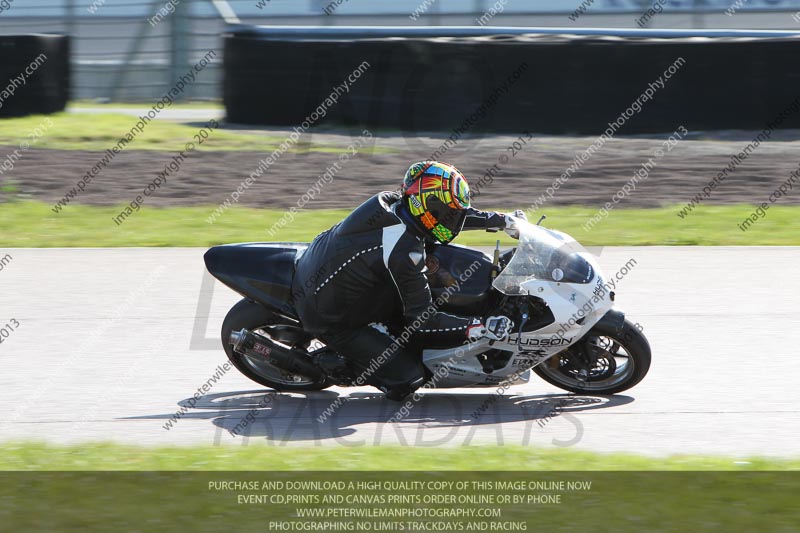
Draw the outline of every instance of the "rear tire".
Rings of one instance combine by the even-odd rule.
[[[264,361],[256,361],[238,352],[234,352],[230,339],[231,332],[246,329],[270,337],[270,327],[281,323],[279,316],[262,305],[243,298],[228,313],[223,323],[221,331],[221,339],[226,354],[229,360],[243,375],[260,384],[279,391],[310,391],[321,390],[331,385],[328,381],[312,380],[303,376],[293,375],[274,366]]]
[[[569,363],[569,358],[565,352],[556,355],[533,368],[534,372],[547,382],[562,389],[579,394],[615,394],[631,388],[640,382],[646,375],[651,365],[651,351],[649,343],[642,333],[629,321],[625,320],[622,330],[618,333],[610,324],[598,323],[574,346],[570,347],[567,351],[580,349],[593,350],[603,354],[598,361],[597,370],[593,369],[586,381],[579,381]],[[620,349],[624,351],[625,356],[619,353]]]

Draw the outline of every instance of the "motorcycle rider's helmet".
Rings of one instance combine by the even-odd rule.
[[[426,239],[446,244],[452,241],[462,229],[470,204],[470,192],[468,184],[461,172],[451,165],[441,162],[431,161],[412,164],[405,174],[401,188],[403,208],[408,215],[407,218]]]

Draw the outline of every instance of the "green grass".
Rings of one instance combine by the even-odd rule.
[[[298,519],[298,508],[379,509],[459,509],[485,507],[501,510],[501,516],[490,521],[526,523],[531,531],[794,531],[798,522],[797,492],[800,487],[800,460],[742,459],[691,456],[649,459],[628,454],[600,454],[571,450],[505,446],[477,446],[446,448],[410,447],[278,447],[266,445],[145,448],[107,444],[87,444],[64,447],[41,444],[20,443],[0,445],[0,470],[5,470],[0,488],[0,522],[7,531],[109,531],[218,531],[228,529],[234,524],[237,531],[278,531],[269,521],[301,522],[309,526],[313,519]],[[325,495],[376,495],[462,495],[523,498],[486,504],[441,502],[411,503],[324,503]],[[460,518],[387,519],[330,518],[335,522],[405,523],[407,528],[382,530],[420,531],[407,521],[450,524],[436,531],[493,531],[492,526],[468,528],[466,523],[485,520]],[[591,482],[581,490],[511,489],[469,485],[490,482]],[[389,488],[384,482],[468,482],[467,489]],[[238,499],[249,495],[316,496],[316,502],[249,502]],[[343,482],[343,489],[304,487],[265,488],[261,483],[314,482]],[[561,504],[529,503],[525,497],[560,493]],[[380,488],[358,489],[355,482],[377,481]],[[230,486],[232,481],[257,483],[257,488]],[[326,531],[328,527],[312,526],[307,530]]]
[[[303,210],[297,213],[295,220],[270,237],[267,231],[286,213],[282,210],[235,207],[222,214],[213,225],[206,221],[217,206],[178,207],[161,209],[145,206],[118,227],[111,218],[118,215],[122,207],[103,207],[71,205],[58,214],[51,210],[51,205],[30,201],[11,201],[0,204],[0,245],[7,247],[84,247],[207,246],[224,243],[254,241],[308,241],[347,215],[349,210]],[[592,230],[585,232],[581,225],[594,213],[590,208],[574,207],[548,209],[546,226],[567,232],[585,245],[800,245],[800,207],[775,206],[747,232],[740,231],[736,225],[752,210],[748,205],[718,207],[703,207],[682,220],[675,215],[677,208],[617,210]],[[492,245],[499,237],[505,247],[515,242],[503,233],[493,234],[480,231],[463,232],[455,242],[466,245]],[[13,195],[0,191],[0,200]]]
[[[19,146],[21,141],[27,141],[32,148],[97,151],[103,152],[118,143],[139,122],[136,117],[115,113],[100,114],[78,113],[60,113],[51,115],[38,115],[0,120],[0,145]],[[134,140],[126,145],[125,150],[181,151],[188,142],[193,141],[196,134],[207,121],[200,121],[196,124],[162,120],[157,118],[146,125],[141,133],[137,133]],[[202,145],[198,144],[198,150],[219,151],[249,151],[272,152],[284,141],[286,137],[225,129],[224,125],[212,132]],[[319,144],[295,145],[290,151],[308,151],[332,153],[343,153],[346,148]],[[37,127],[41,133],[34,133]]]
[[[254,444],[250,442],[248,446],[138,447],[106,443],[57,446],[40,443],[8,443],[0,445],[0,471],[13,470],[38,471],[68,470],[117,471],[169,470],[182,471],[246,471],[259,470],[292,471],[327,470],[346,471],[359,470],[378,471],[429,470],[496,471],[500,470],[527,471],[737,471],[800,470],[800,459],[733,458],[696,456],[678,456],[663,458],[652,458],[628,454],[602,454],[565,449],[544,449],[516,446],[501,446],[438,447],[433,454],[431,448],[378,446],[352,447],[286,447]]]

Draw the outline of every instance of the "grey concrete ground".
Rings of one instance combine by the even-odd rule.
[[[225,115],[225,111],[220,108],[207,107],[189,108],[179,108],[166,108],[160,111],[158,117],[163,120],[178,121],[207,121],[211,119],[223,119]],[[130,107],[116,107],[112,104],[105,106],[89,107],[77,106],[70,106],[65,110],[70,113],[89,114],[103,114],[110,113],[121,114],[137,118],[144,115],[153,108],[152,106]]]
[[[51,442],[112,441],[129,444],[314,445],[352,446],[396,443],[423,446],[474,444],[572,445],[576,449],[637,452],[652,455],[687,453],[798,456],[797,428],[800,418],[797,403],[800,283],[796,277],[799,248],[605,248],[600,261],[611,274],[633,257],[638,263],[619,285],[617,306],[642,325],[653,349],[653,367],[638,387],[612,398],[577,397],[564,401],[562,392],[535,377],[529,384],[514,387],[476,422],[469,414],[494,391],[479,389],[428,392],[403,423],[393,426],[384,423],[396,408],[371,389],[339,389],[307,394],[283,394],[258,406],[266,391],[233,370],[222,375],[198,404],[168,430],[162,426],[226,361],[217,337],[223,316],[238,297],[219,283],[205,285],[201,249],[3,249],[0,257],[9,257],[0,270],[0,324],[15,327],[0,345],[0,440],[37,439]],[[330,421],[319,425],[314,417],[342,393],[352,398]],[[251,413],[257,416],[249,437],[233,437],[227,432]],[[551,420],[543,419],[560,400],[565,412]]]

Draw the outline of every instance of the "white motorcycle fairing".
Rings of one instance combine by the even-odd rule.
[[[449,349],[426,349],[423,353],[423,363],[434,374],[431,385],[435,388],[444,388],[493,385],[505,382],[515,384],[527,382],[530,376],[529,370],[568,348],[582,338],[613,307],[613,295],[594,257],[567,234],[531,224],[523,220],[515,219],[520,233],[519,244],[513,257],[493,283],[493,288],[510,297],[533,297],[543,300],[552,313],[554,320],[539,329],[525,330],[525,324],[515,324],[512,333],[507,340],[494,342],[484,339]],[[476,356],[489,350],[503,350],[511,353],[506,366],[488,373],[484,370]]]

